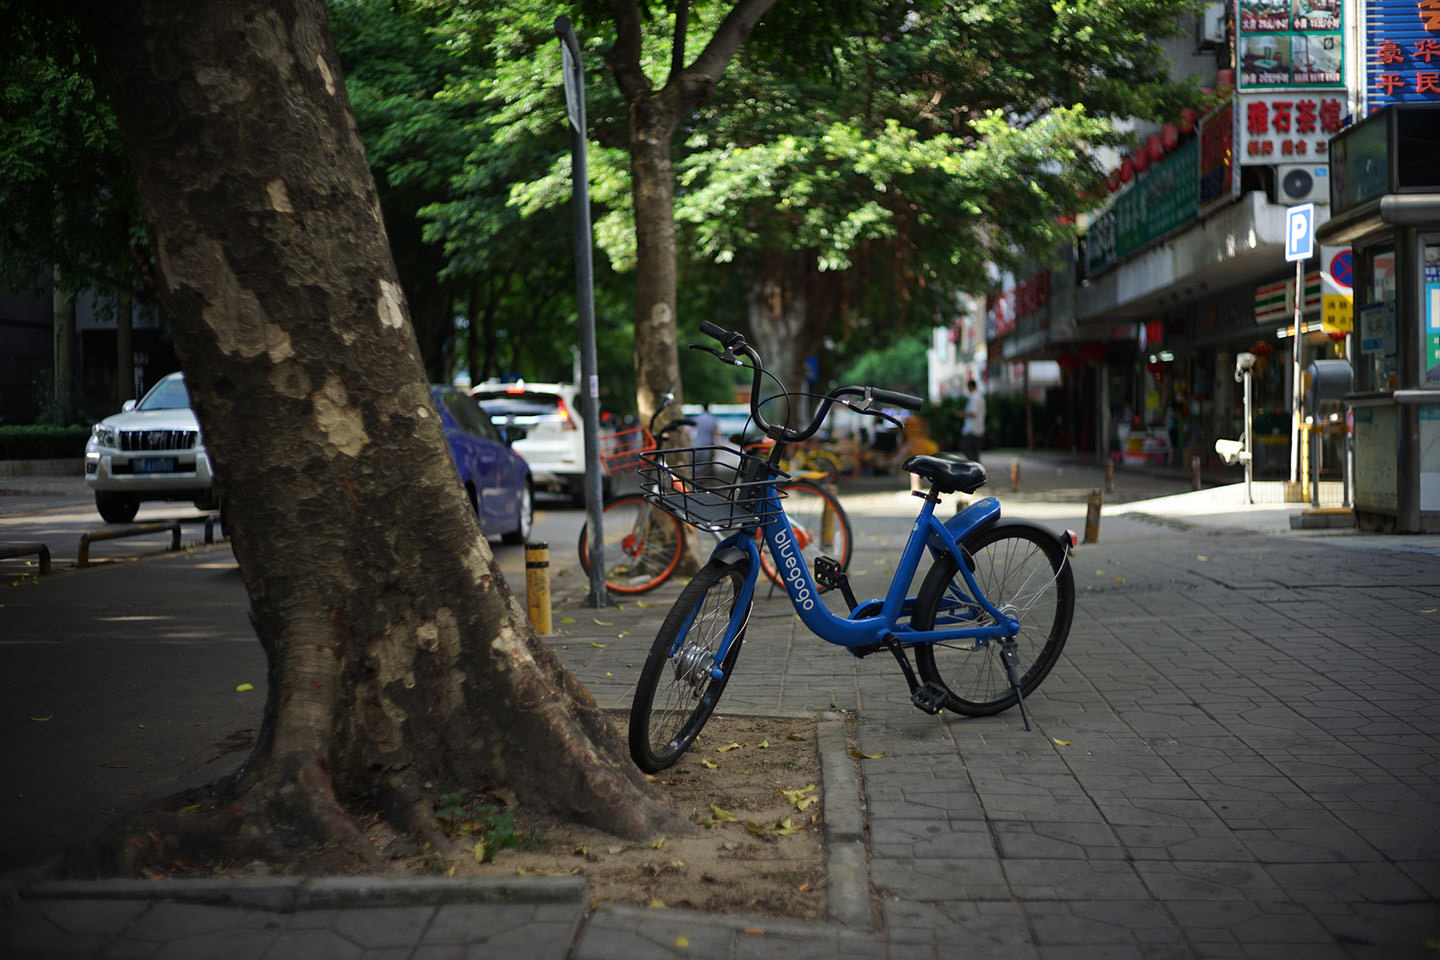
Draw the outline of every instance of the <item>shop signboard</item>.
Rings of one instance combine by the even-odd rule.
[[[1422,311],[1423,321],[1425,380],[1429,383],[1440,382],[1440,243],[1427,243],[1424,248],[1423,275],[1424,286]]]
[[[1142,248],[1198,216],[1198,142],[1192,138],[1151,167],[1149,174],[1117,199],[1117,255],[1122,258]]]
[[[1286,280],[1273,283],[1257,288],[1254,298],[1255,324],[1262,326],[1277,324],[1292,326],[1295,306],[1295,280],[1293,276]],[[1305,276],[1304,298],[1302,312],[1308,316],[1322,310],[1323,300],[1321,271],[1312,271]]]
[[[1345,92],[1343,88],[1333,90],[1286,93],[1244,93],[1239,96],[1241,116],[1240,163],[1326,162],[1329,137],[1341,130],[1345,113]]]
[[[1239,91],[1304,87],[1343,87],[1344,65],[1343,49],[1344,21],[1342,0],[1237,0],[1238,87]]]
[[[1440,0],[1365,0],[1365,113],[1369,113],[1393,103],[1440,103]]]

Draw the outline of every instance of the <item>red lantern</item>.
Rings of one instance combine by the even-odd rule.
[[[1148,154],[1149,161],[1160,161],[1165,153],[1160,134],[1151,134],[1146,141],[1145,149]]]
[[[1167,122],[1162,128],[1161,135],[1161,142],[1164,150],[1169,151],[1174,149],[1178,143],[1179,133],[1175,125]]]
[[[1179,131],[1184,134],[1190,134],[1194,129],[1197,112],[1192,108],[1186,107],[1181,110],[1181,121],[1179,127]]]
[[[1121,184],[1121,172],[1119,167],[1112,169],[1107,176],[1106,184],[1110,192],[1114,192],[1118,190]]]
[[[1133,177],[1135,170],[1134,165],[1130,157],[1126,157],[1122,161],[1119,171],[1119,178],[1122,183],[1128,183]]]
[[[1132,155],[1133,167],[1138,172],[1144,172],[1148,167],[1150,160],[1148,153],[1143,146],[1136,149]]]
[[[1217,89],[1223,94],[1234,88],[1235,83],[1235,75],[1233,70],[1229,69],[1225,69],[1217,72],[1215,80]]]

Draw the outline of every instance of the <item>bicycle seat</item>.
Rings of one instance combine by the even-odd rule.
[[[941,452],[933,455],[917,455],[909,457],[902,465],[902,469],[929,480],[943,493],[961,492],[967,494],[973,493],[987,482],[987,474],[982,464],[964,458],[958,454]]]

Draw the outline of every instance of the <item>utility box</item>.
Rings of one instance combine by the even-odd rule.
[[[1322,405],[1328,403],[1338,403],[1353,390],[1353,372],[1350,363],[1344,359],[1313,360],[1308,366],[1305,373],[1305,409],[1311,416],[1318,414]]]

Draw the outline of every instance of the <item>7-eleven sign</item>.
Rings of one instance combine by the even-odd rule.
[[[1258,288],[1255,295],[1255,322],[1260,325],[1292,323],[1295,309],[1295,282],[1292,278]],[[1305,275],[1303,312],[1308,315],[1312,313],[1319,314],[1322,308],[1322,274],[1318,270]]]

